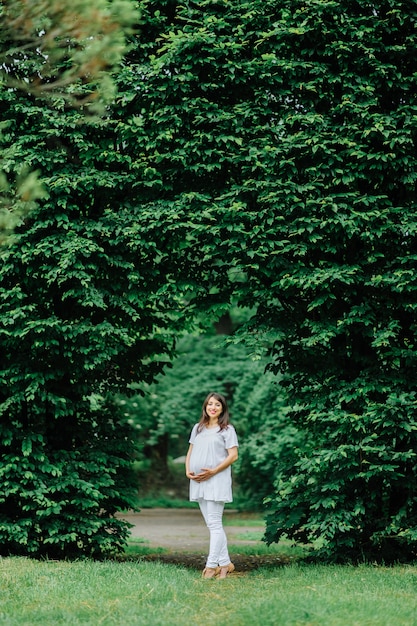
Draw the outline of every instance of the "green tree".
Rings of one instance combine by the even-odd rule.
[[[265,362],[258,361],[259,368],[250,370],[242,370],[240,380],[233,401],[233,413],[239,417],[239,431],[240,439],[239,458],[236,468],[236,473],[240,491],[240,499],[248,509],[264,510],[265,499],[270,498],[273,493],[276,479],[287,466],[293,465],[296,458],[296,450],[303,445],[303,432],[295,427],[289,419],[285,395],[279,384],[279,380],[270,372],[265,372]]]
[[[172,352],[174,342],[170,326],[176,324],[178,300],[158,292],[165,279],[155,260],[164,255],[147,235],[147,213],[129,202],[129,191],[137,176],[108,116],[87,121],[81,109],[66,106],[61,98],[45,102],[23,89],[5,88],[0,91],[0,105],[6,125],[2,139],[3,167],[12,178],[19,178],[23,163],[40,172],[40,180],[48,194],[15,231],[13,238],[0,251],[0,343],[1,347],[0,392],[1,429],[0,543],[2,553],[57,556],[107,555],[123,549],[129,526],[115,516],[116,511],[134,506],[137,488],[130,466],[135,453],[135,433],[112,397],[132,381],[149,383]]]
[[[99,0],[93,4],[85,0],[75,0],[68,6],[57,0],[1,0],[0,5],[0,87],[24,92],[56,106],[58,99],[67,106],[82,108],[84,113],[103,113],[105,105],[114,97],[115,87],[111,72],[119,65],[126,48],[126,38],[138,22],[139,14],[130,0]],[[46,192],[39,180],[40,172],[31,171],[23,163],[20,171],[13,175],[1,157],[0,188],[0,243],[12,233],[14,228],[33,207],[36,200],[44,197]],[[4,132],[8,125],[8,121],[3,115],[0,132]]]
[[[322,554],[338,559],[386,556],[393,543],[410,557],[417,541],[416,466],[416,283],[415,279],[416,215],[416,6],[409,0],[382,0],[369,3],[293,0],[231,3],[223,0],[186,3],[141,2],[146,32],[143,48],[132,53],[119,82],[134,85],[141,97],[119,100],[136,113],[120,130],[143,167],[142,197],[154,208],[153,223],[164,221],[172,254],[182,251],[166,288],[181,289],[187,298],[187,310],[219,315],[233,294],[258,311],[243,335],[255,343],[267,334],[275,339],[270,354],[271,372],[282,375],[292,425],[303,434],[302,443],[281,469],[275,495],[271,494],[267,541],[276,541],[284,534],[310,542],[320,537]]]
[[[57,0],[1,0],[0,5],[0,56],[2,81],[9,86],[46,99],[50,95],[55,101],[59,95],[72,105],[85,106],[95,100],[102,106],[104,97],[111,100],[114,93],[111,71],[118,66],[126,50],[126,36],[137,23],[139,16],[131,0],[97,0],[93,5],[85,0],[73,0],[69,6]]]

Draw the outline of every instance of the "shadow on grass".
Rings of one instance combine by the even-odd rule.
[[[288,554],[285,547],[281,554],[277,546],[268,553],[265,549],[260,552],[253,548],[229,545],[229,549],[231,557],[236,569],[236,573],[245,573],[256,570],[260,568],[276,568],[288,565],[302,558],[302,554],[295,548],[294,554]],[[203,570],[206,558],[206,554],[184,551],[178,551],[159,548],[151,548],[141,545],[131,545],[120,559],[126,561],[135,561],[158,562],[167,564],[171,564],[197,570]]]
[[[268,555],[251,555],[233,554],[231,557],[236,569],[236,573],[253,571],[262,567],[275,568],[290,564],[294,559],[288,556]],[[154,561],[176,565],[198,570],[203,570],[205,563],[206,557],[200,554],[186,553],[180,553],[170,552],[163,554],[150,554],[140,557],[141,560]]]

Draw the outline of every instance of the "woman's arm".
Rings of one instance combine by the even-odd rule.
[[[194,479],[195,477],[194,473],[190,472],[190,468],[189,466],[191,454],[193,447],[192,443],[191,445],[190,443],[189,448],[186,457],[185,465],[186,469],[186,476],[190,479]]]

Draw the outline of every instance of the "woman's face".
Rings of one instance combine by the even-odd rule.
[[[211,397],[210,397],[206,405],[206,411],[208,415],[211,419],[218,419],[221,415],[223,411],[223,408],[222,403],[213,396]]]

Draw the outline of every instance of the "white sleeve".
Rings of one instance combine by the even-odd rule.
[[[228,449],[239,446],[237,435],[235,429],[231,424],[227,428],[222,431],[221,431],[223,435],[225,443],[225,448]]]
[[[197,434],[197,432],[198,424],[195,424],[191,432],[189,442],[190,444],[194,444]]]

